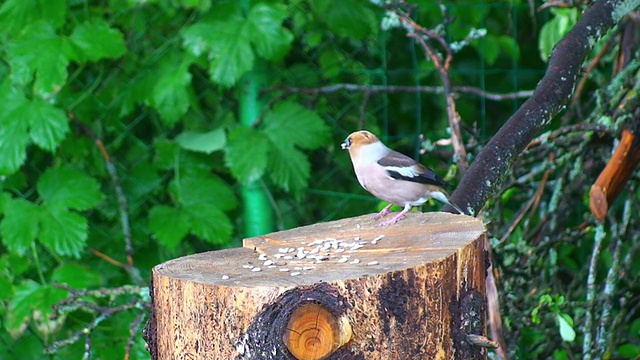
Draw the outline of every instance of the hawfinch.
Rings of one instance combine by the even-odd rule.
[[[385,145],[372,133],[363,130],[351,133],[341,145],[342,149],[348,149],[351,160],[358,180],[363,188],[378,198],[390,203],[379,213],[372,216],[373,219],[378,219],[392,212],[390,208],[393,204],[404,206],[403,210],[392,218],[379,223],[380,226],[387,226],[393,224],[402,219],[412,206],[417,206],[421,205],[431,198],[450,205],[463,214],[460,209],[449,201],[448,194],[443,188],[448,184],[431,170],[413,159],[389,148]]]

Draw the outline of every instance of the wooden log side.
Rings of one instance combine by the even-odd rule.
[[[407,219],[388,227],[378,227],[368,215],[302,227],[244,240],[244,247],[196,254],[168,261],[155,267],[152,274],[152,315],[145,330],[152,357],[159,359],[485,359],[487,351],[470,343],[468,335],[485,335],[485,228],[480,220],[468,216],[445,213],[409,213]]]

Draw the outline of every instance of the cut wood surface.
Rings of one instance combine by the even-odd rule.
[[[486,351],[471,344],[467,336],[484,335],[485,230],[481,221],[471,217],[446,213],[410,213],[406,219],[388,227],[379,227],[367,216],[322,223],[247,239],[241,248],[202,253],[171,260],[154,267],[152,279],[153,312],[146,330],[151,353],[157,359],[478,359],[486,357]]]

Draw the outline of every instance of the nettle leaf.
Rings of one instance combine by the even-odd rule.
[[[16,287],[14,295],[9,304],[9,310],[7,315],[6,328],[12,335],[17,336],[23,333],[26,328],[25,325],[31,320],[34,313],[38,313],[41,319],[48,319],[53,312],[53,306],[57,304],[67,297],[67,290],[59,289],[49,285],[41,285],[32,280],[26,280]]]
[[[306,187],[308,179],[310,175],[310,165],[306,156],[300,151],[296,149],[293,145],[285,143],[278,143],[272,142],[269,160],[270,175],[274,182],[285,191],[289,191],[297,195],[300,191]]]
[[[37,238],[39,231],[39,226],[42,209],[28,201],[21,199],[12,199],[5,204],[4,218],[0,224],[0,233],[2,236],[2,241],[9,251],[23,256]]]
[[[319,147],[325,143],[329,137],[329,128],[316,112],[310,110],[292,101],[286,101],[277,104],[274,108],[266,113],[264,119],[266,133],[273,143],[281,143],[294,144],[299,147],[305,149],[314,149]]]
[[[274,4],[258,3],[253,6],[250,11],[248,17],[249,28],[252,35],[252,42],[257,52],[264,58],[268,60],[280,60],[289,52],[292,41],[294,37],[290,31],[281,25],[287,14],[286,6],[281,4]]]
[[[149,214],[149,226],[150,230],[159,243],[169,248],[175,248],[184,237],[189,233],[190,227],[190,223],[188,218],[180,209],[162,205],[152,207]]]
[[[100,273],[88,267],[75,263],[66,263],[54,270],[51,280],[59,284],[64,284],[77,289],[86,289],[92,287],[98,286],[102,283],[102,279]]]
[[[188,131],[182,133],[176,137],[177,143],[183,148],[187,150],[205,153],[207,155],[224,148],[226,144],[226,135],[223,128],[218,128],[218,129],[204,133],[200,133]]]
[[[62,207],[46,205],[42,209],[40,220],[40,232],[39,241],[46,247],[58,255],[65,255],[79,258],[85,246],[88,235],[88,227],[87,220],[83,217]]]
[[[246,20],[228,21],[222,28],[224,30],[209,35],[212,46],[210,67],[209,69],[212,80],[223,86],[233,86],[240,78],[244,74],[252,69],[254,64],[254,54],[250,44],[252,34],[247,24]]]
[[[326,23],[329,28],[336,34],[358,40],[364,39],[365,37],[376,34],[378,28],[375,14],[371,8],[365,2],[358,0],[328,1],[323,0],[313,0],[314,13],[322,20]]]
[[[261,178],[266,168],[269,152],[269,143],[267,137],[261,132],[253,128],[247,127],[238,127],[230,132],[228,138],[228,144],[225,149],[225,164],[230,169],[233,176],[241,183],[249,183]]]
[[[71,41],[79,48],[83,51],[83,57],[89,61],[97,61],[104,58],[108,58],[115,59],[120,57],[125,54],[127,50],[125,45],[124,36],[118,29],[112,28],[102,19],[94,19],[80,24],[75,27],[73,32],[70,37]]]
[[[219,179],[208,174],[200,176],[186,176],[182,178],[179,183],[175,181],[170,185],[170,189],[176,196],[180,204],[185,207],[198,207],[202,206],[208,209],[207,204],[212,204],[217,208],[223,210],[229,210],[233,209],[238,205],[232,188]]]
[[[203,203],[196,207],[185,207],[184,212],[189,217],[192,233],[199,238],[215,245],[223,245],[228,243],[232,233],[233,227],[228,217],[218,208],[213,204],[205,204]]]
[[[247,21],[238,15],[234,7],[227,18],[220,17],[212,19],[206,18],[187,28],[182,34],[184,47],[195,55],[208,54],[210,62],[209,70],[211,79],[218,84],[225,86],[233,86],[242,75],[253,68],[254,60],[254,55],[251,45],[251,39],[253,35]],[[226,11],[220,11],[222,15]]]
[[[45,150],[53,152],[69,131],[69,126],[67,117],[64,111],[42,100],[36,100],[25,104],[16,110],[11,116],[21,117],[28,120],[30,127],[30,138],[36,145]]]
[[[34,88],[36,92],[45,97],[59,91],[66,82],[67,76],[67,67],[69,63],[69,57],[72,53],[66,40],[58,36],[51,24],[41,21],[29,26],[21,33],[21,37],[9,44],[9,63],[11,67],[13,81],[24,86],[28,86],[34,76],[35,78]]]
[[[7,0],[0,8],[0,28],[4,31],[8,30],[13,35],[18,34],[24,27],[40,20],[45,21],[57,28],[64,24],[66,18],[67,6],[65,0],[33,0],[29,1],[21,0]]]
[[[67,168],[49,168],[39,179],[37,185],[37,189],[46,204],[51,204],[57,207],[70,208],[78,210],[85,210],[95,207],[103,198],[99,183],[88,175],[78,170]]]
[[[5,81],[0,87],[0,155],[0,174],[7,175],[15,172],[24,162],[26,158],[26,149],[29,139],[27,132],[28,125],[26,120],[15,116],[10,116],[16,108],[21,106],[28,101],[22,92],[11,85],[9,81]]]
[[[151,104],[154,109],[157,110],[163,120],[170,125],[177,123],[188,110],[190,105],[188,88],[191,83],[192,76],[188,69],[188,62],[180,64],[168,64],[162,67],[158,72],[158,79],[153,89],[151,96]]]

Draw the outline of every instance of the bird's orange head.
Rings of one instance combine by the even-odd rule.
[[[351,155],[356,154],[360,147],[370,144],[375,143],[380,141],[375,135],[368,131],[364,130],[360,130],[352,133],[347,137],[341,145],[341,149],[348,149]]]

